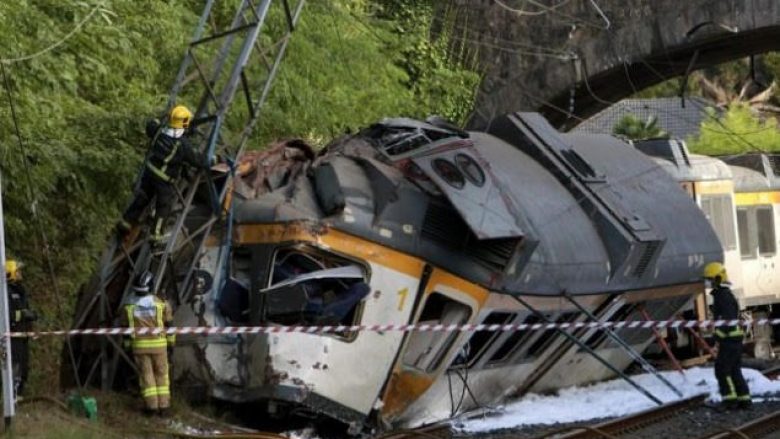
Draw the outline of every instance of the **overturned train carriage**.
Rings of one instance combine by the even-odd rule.
[[[198,264],[198,286],[184,296],[176,312],[177,326],[469,323],[573,322],[588,320],[580,305],[601,320],[670,319],[702,291],[699,274],[704,264],[724,257],[717,238],[699,209],[663,169],[639,151],[609,136],[561,135],[537,114],[517,113],[496,120],[488,132],[464,132],[439,121],[387,120],[334,142],[316,155],[303,143],[289,142],[243,158],[233,189],[230,227],[214,234]],[[248,334],[182,339],[175,352],[174,378],[180,389],[228,401],[259,403],[270,413],[308,412],[326,415],[353,425],[411,426],[440,419],[528,391],[542,391],[609,378],[612,373],[582,348],[587,345],[620,369],[632,362],[623,349],[602,331],[584,329],[571,332],[583,345],[575,344],[555,331],[473,332],[344,332],[328,334]],[[652,341],[651,331],[623,329],[616,333],[638,351]]]

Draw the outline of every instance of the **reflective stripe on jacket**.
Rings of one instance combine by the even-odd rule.
[[[165,328],[167,323],[172,322],[172,312],[169,304],[153,295],[150,294],[142,296],[133,296],[125,305],[125,313],[123,320],[127,327],[131,329],[140,328]],[[131,335],[131,345],[135,353],[149,353],[164,352],[169,342],[169,338],[164,333],[157,334]]]
[[[157,178],[165,182],[170,182],[179,177],[182,166],[186,164],[195,167],[206,167],[206,158],[195,151],[187,139],[182,129],[161,128],[159,124],[151,120],[147,125],[147,134],[152,140],[151,148],[147,157],[146,168]]]

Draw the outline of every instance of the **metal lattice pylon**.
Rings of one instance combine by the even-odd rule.
[[[258,120],[290,38],[306,0],[241,0],[231,18],[223,16],[224,8],[215,11],[216,0],[208,0],[201,15],[170,94],[165,113],[177,103],[198,102],[191,128],[190,139],[211,164],[218,155],[228,166],[226,172],[199,171],[190,180],[184,179],[176,183],[178,201],[168,222],[165,248],[156,248],[148,240],[148,229],[137,228],[124,238],[113,236],[102,256],[99,268],[91,283],[82,288],[76,308],[75,328],[116,326],[123,302],[129,293],[134,276],[147,268],[155,272],[155,291],[176,303],[182,300],[193,284],[193,275],[207,239],[216,227],[225,226],[229,231],[231,217],[223,208],[235,171],[234,165],[243,152]],[[134,367],[116,339],[101,337],[97,340],[76,339],[78,358],[75,373],[81,374],[87,384],[92,382],[99,364],[102,388],[113,388],[120,359],[124,359],[130,367]],[[232,105],[240,87],[246,106]],[[222,251],[219,256],[226,262],[230,252]],[[226,232],[225,247],[229,248],[230,235]],[[228,18],[229,24],[220,26]]]

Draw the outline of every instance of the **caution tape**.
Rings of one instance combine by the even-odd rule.
[[[200,335],[263,334],[296,333],[318,334],[323,333],[358,332],[450,332],[497,331],[528,331],[562,329],[623,329],[712,328],[725,326],[780,325],[780,318],[765,319],[753,320],[707,320],[619,321],[587,322],[496,324],[397,324],[351,325],[299,326],[236,326],[214,327],[127,328],[96,328],[5,333],[5,337],[76,336],[87,335],[157,335],[161,334],[172,335]]]

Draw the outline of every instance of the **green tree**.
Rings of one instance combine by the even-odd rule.
[[[39,328],[68,327],[77,290],[92,272],[112,226],[127,203],[147,145],[142,122],[162,109],[204,2],[196,0],[139,1],[135,0],[7,0],[0,3],[0,59],[20,58],[53,46],[41,55],[6,65],[24,143],[21,148],[16,141],[10,110],[4,92],[0,101],[0,156],[9,254],[26,262],[26,275],[33,305],[42,315]],[[387,3],[382,0],[326,0],[307,2],[250,147],[261,148],[270,141],[285,137],[305,137],[319,145],[348,129],[353,130],[387,116],[425,116],[436,112],[459,122],[470,107],[479,75],[461,63],[450,63],[444,50],[430,38],[431,2],[421,2],[420,14],[394,15],[381,12]],[[55,387],[61,342],[45,339],[34,341],[32,389]],[[219,0],[216,24],[229,21],[237,0]],[[59,297],[56,296],[39,230],[45,230]],[[269,15],[269,26],[282,27],[283,14]],[[413,56],[416,46],[427,48],[419,60]],[[411,25],[404,21],[418,16],[426,18]]]
[[[777,121],[772,118],[762,120],[745,104],[734,104],[729,107],[727,112],[719,119],[713,111],[709,109],[710,117],[706,118],[702,124],[700,134],[692,139],[688,139],[688,146],[692,152],[710,155],[722,155],[761,151],[768,152],[780,152],[780,132]]]
[[[668,138],[669,134],[657,126],[657,117],[651,116],[645,121],[641,120],[633,114],[627,114],[620,119],[613,129],[613,134],[632,140],[639,140],[657,138]]]

